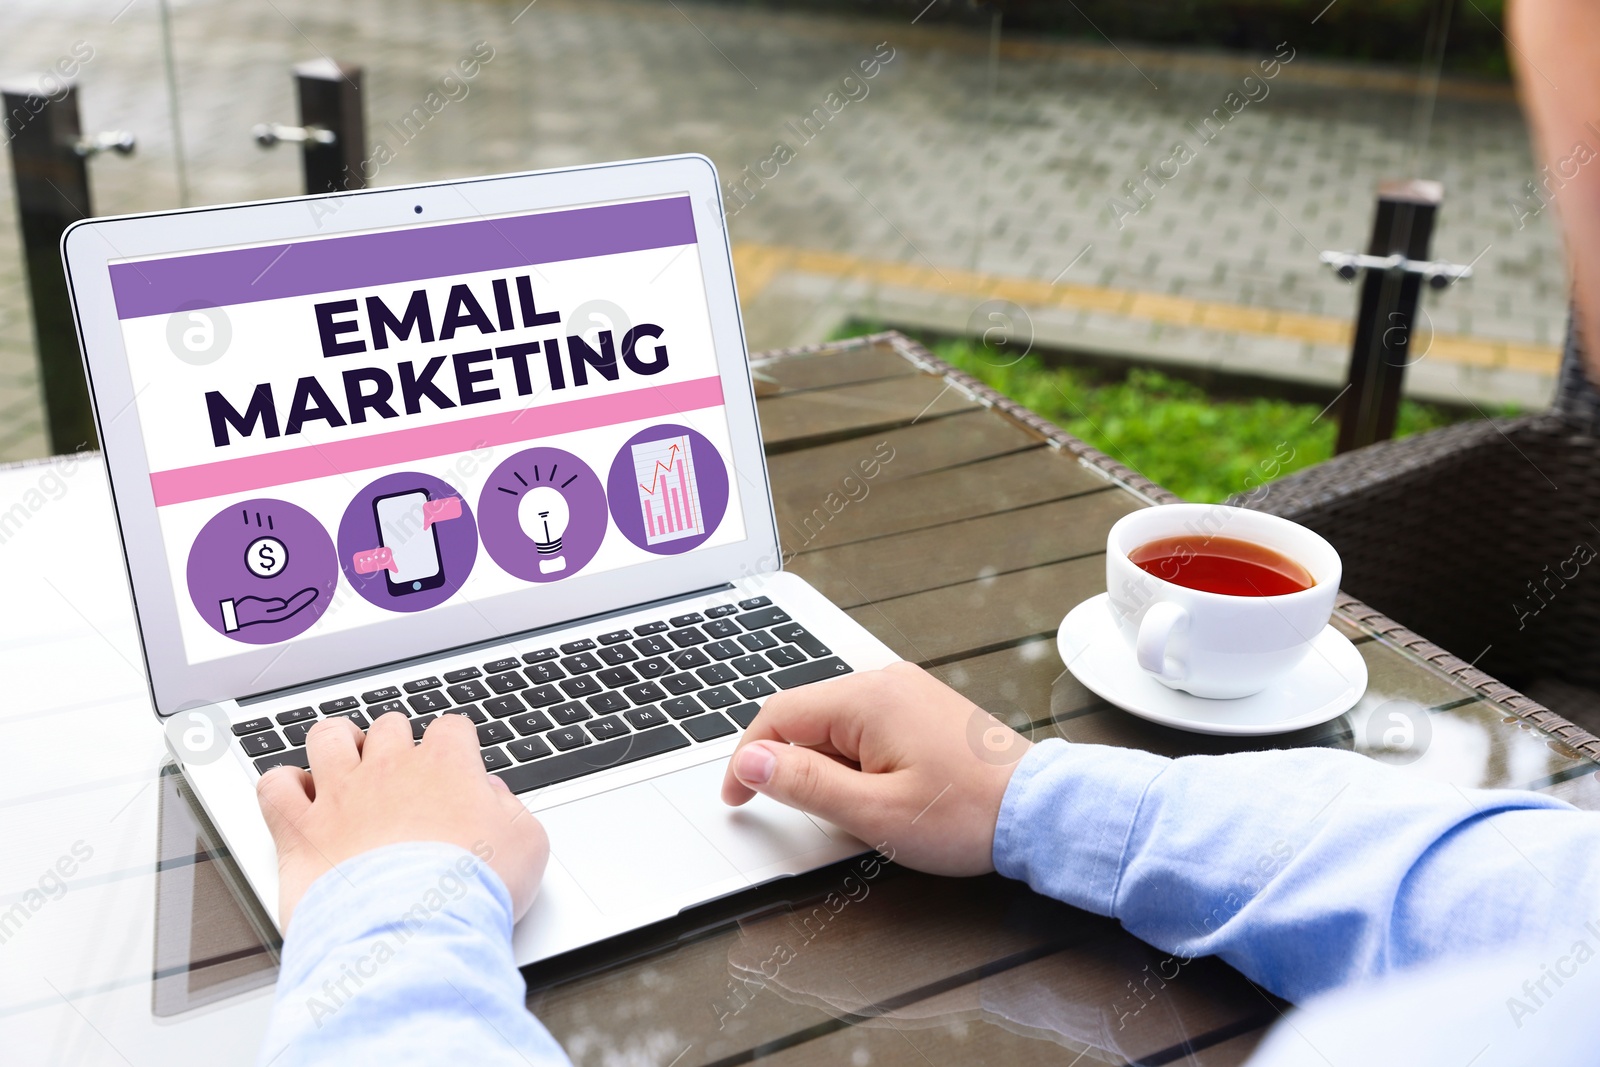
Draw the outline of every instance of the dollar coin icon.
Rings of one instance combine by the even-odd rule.
[[[246,550],[245,561],[247,568],[255,575],[262,578],[271,578],[282,572],[288,561],[288,553],[285,545],[275,537],[265,536],[253,540]]]

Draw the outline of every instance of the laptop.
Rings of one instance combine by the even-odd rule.
[[[527,964],[659,921],[721,896],[857,855],[867,847],[837,827],[761,798],[738,810],[721,804],[718,787],[737,738],[773,693],[888,664],[898,657],[803,580],[783,570],[718,183],[709,159],[685,156],[78,222],[63,237],[63,253],[135,608],[153,705],[184,774],[267,913],[277,916],[276,856],[254,796],[258,776],[279,763],[306,766],[304,735],[319,720],[344,715],[363,728],[379,714],[404,714],[419,740],[438,715],[463,714],[476,723],[484,762],[547,827],[553,853],[535,906],[514,932],[516,961]]]

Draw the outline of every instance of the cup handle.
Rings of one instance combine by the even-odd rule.
[[[1146,612],[1140,624],[1136,642],[1136,656],[1139,667],[1167,682],[1181,682],[1187,673],[1176,660],[1169,660],[1166,653],[1171,635],[1180,624],[1187,625],[1188,613],[1184,608],[1176,604],[1164,601],[1153,604]],[[1176,669],[1169,670],[1169,664]]]

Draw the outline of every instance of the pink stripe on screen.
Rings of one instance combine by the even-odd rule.
[[[522,443],[557,435],[721,405],[724,401],[720,378],[713,376],[682,382],[642,388],[616,395],[600,396],[462,419],[440,425],[413,427],[256,456],[240,457],[150,474],[156,506],[240,493],[307,480],[464,452],[483,447]]]

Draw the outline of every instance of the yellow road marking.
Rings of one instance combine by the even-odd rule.
[[[1028,309],[1054,308],[1100,312],[1174,326],[1281,338],[1326,345],[1349,346],[1352,323],[1340,318],[1076,283],[1053,284],[1041,280],[876,259],[799,247],[741,243],[732,249],[742,302],[750,307],[780,275],[794,273],[851,278],[886,286],[934,292],[965,302],[995,298],[1009,300]],[[1452,334],[1435,334],[1426,348],[1426,358],[1467,366],[1505,369],[1553,375],[1560,363],[1560,349],[1504,340]]]

